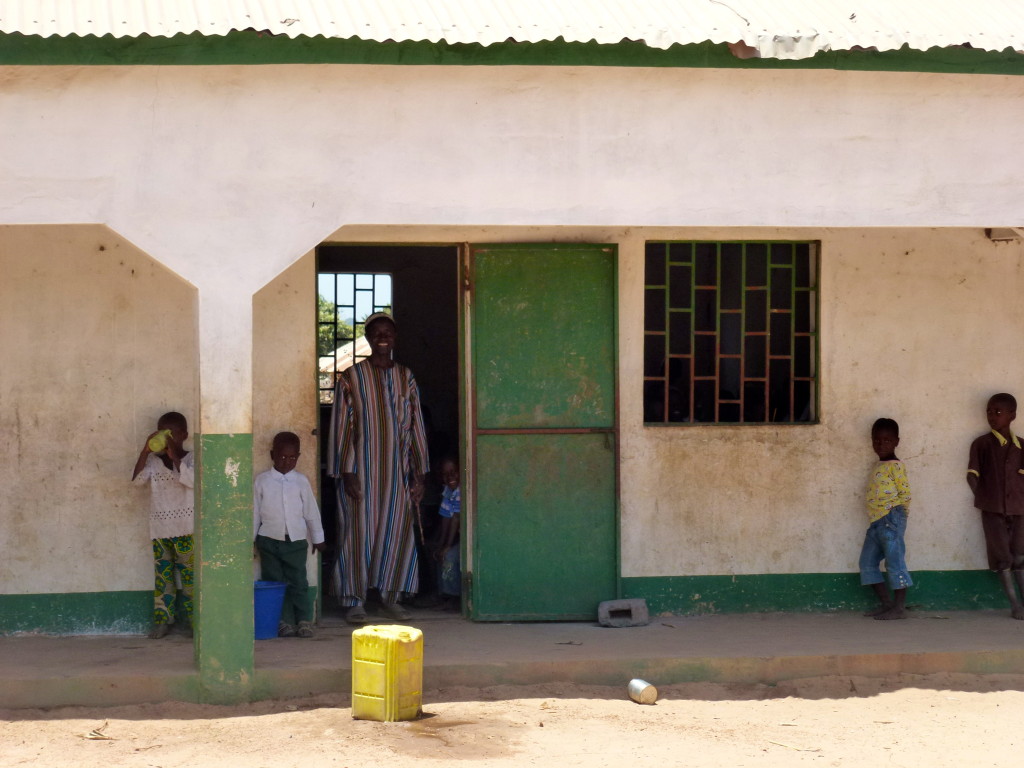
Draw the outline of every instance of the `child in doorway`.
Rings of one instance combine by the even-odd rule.
[[[305,475],[294,469],[300,454],[300,438],[292,432],[280,432],[274,437],[270,454],[274,467],[258,475],[254,482],[254,528],[255,544],[260,556],[262,577],[267,580],[287,583],[278,632],[279,637],[313,638],[314,634],[306,568],[307,537],[312,551],[325,551],[324,536],[319,510],[311,484]]]
[[[438,590],[442,608],[455,611],[459,606],[459,599],[461,592],[460,545],[460,514],[461,510],[460,473],[457,460],[452,455],[442,459],[439,469],[443,488],[439,512],[441,523],[434,550],[435,559],[439,562]]]
[[[188,437],[187,420],[179,412],[167,412],[158,419],[157,431],[147,436],[134,468],[133,483],[140,484],[149,483],[151,492],[150,515],[150,531],[155,562],[155,579],[153,625],[149,635],[150,639],[159,639],[167,635],[176,618],[178,605],[176,577],[180,581],[184,607],[189,623],[186,633],[191,635],[193,619],[194,527],[194,456],[182,446]]]
[[[974,495],[974,504],[981,512],[989,568],[998,574],[1002,588],[1010,603],[1012,618],[1024,621],[1024,605],[1017,589],[1024,595],[1024,473],[1021,444],[1009,427],[1016,415],[1016,399],[1009,393],[999,393],[992,396],[987,403],[986,413],[990,431],[974,440],[970,448],[967,480]]]
[[[872,446],[878,458],[869,480],[866,499],[869,522],[859,562],[862,585],[871,586],[882,605],[864,614],[878,620],[906,619],[906,589],[913,583],[905,562],[905,537],[911,497],[909,483],[904,465],[894,453],[899,443],[899,427],[896,421],[888,418],[880,418],[873,424],[871,432]],[[884,559],[886,568],[885,575],[879,568]],[[891,597],[886,586],[886,575],[892,590]]]

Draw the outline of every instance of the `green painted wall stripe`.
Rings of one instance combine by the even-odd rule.
[[[822,52],[809,59],[786,61],[771,59],[736,59],[723,44],[706,43],[673,46],[666,50],[651,48],[641,42],[622,42],[612,45],[555,41],[532,43],[505,42],[488,46],[425,41],[381,42],[353,39],[274,36],[251,31],[235,31],[223,36],[206,36],[196,33],[171,37],[55,36],[45,37],[15,33],[0,33],[0,65],[169,65],[300,64],[489,65],[659,67],[710,67],[736,69],[818,69],[1024,75],[1024,57],[1010,50],[996,52],[959,48],[934,48],[923,52],[904,48],[889,52],[851,51]]]
[[[621,579],[622,598],[645,598],[652,615],[760,612],[815,612],[863,609],[874,604],[869,588],[861,587],[856,573],[722,576],[631,577]],[[0,633],[37,632],[48,634],[139,634],[149,630],[151,592],[129,592],[0,595]],[[919,610],[963,610],[1007,608],[996,576],[988,571],[913,571],[915,586],[908,591],[908,605]],[[250,554],[245,559],[246,576],[241,587],[231,589],[237,604],[223,606],[224,627],[218,627],[212,640],[201,629],[199,637],[207,639],[201,652],[206,652],[209,643],[210,662],[215,662],[219,643],[236,642],[242,653],[231,647],[225,656],[236,671],[245,670],[249,677],[237,676],[241,689],[248,690],[253,640]],[[207,603],[207,610],[216,610],[221,601]],[[222,624],[214,613],[208,624]]]
[[[631,577],[622,579],[623,598],[645,598],[651,614],[692,614],[778,611],[791,612],[811,612],[849,610],[861,610],[874,604],[870,588],[860,586],[857,573],[667,577]],[[907,605],[924,610],[960,610],[1005,608],[1006,602],[996,576],[988,571],[913,571],[914,586],[908,590]]]
[[[197,560],[196,567],[198,620],[196,648],[201,694],[209,703],[230,703],[248,700],[253,678],[254,651],[253,602],[252,434],[204,434],[199,437],[196,491],[197,509]]]
[[[152,591],[118,591],[112,592],[0,595],[0,635],[20,633],[37,633],[51,635],[126,635],[147,633],[150,628],[152,605]],[[309,597],[311,603],[317,599],[317,588],[310,586]]]
[[[0,634],[24,632],[60,635],[122,634],[140,634],[149,631],[153,602],[152,591],[118,591],[107,592],[7,595],[0,595]]]

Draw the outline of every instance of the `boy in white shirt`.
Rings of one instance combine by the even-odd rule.
[[[255,545],[260,554],[262,579],[287,583],[281,619],[278,629],[278,637],[313,638],[312,610],[306,573],[307,535],[313,551],[324,551],[324,535],[318,507],[312,487],[305,475],[294,470],[300,454],[300,438],[292,432],[280,432],[274,437],[270,454],[274,468],[258,475],[254,482],[254,523]]]
[[[155,567],[154,612],[150,639],[160,639],[167,635],[176,618],[178,593],[176,581],[180,580],[183,606],[189,622],[186,633],[192,635],[194,567],[194,456],[182,447],[188,436],[187,419],[179,412],[167,412],[158,419],[156,431],[148,436],[141,450],[134,468],[132,479],[136,485],[149,484],[151,489],[150,528]]]

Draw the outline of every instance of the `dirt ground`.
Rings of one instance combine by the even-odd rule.
[[[174,703],[116,708],[64,708],[49,710],[0,710],[0,765],[90,768],[94,766],[287,768],[291,766],[426,768],[470,762],[490,766],[606,766],[610,765],[763,766],[979,766],[1016,764],[1024,741],[1024,676],[937,675],[888,679],[842,678],[811,679],[776,685],[681,684],[659,688],[659,700],[652,706],[634,704],[620,688],[562,684],[426,691],[423,697],[424,717],[412,722],[384,723],[351,720],[347,696],[339,695],[228,707]]]

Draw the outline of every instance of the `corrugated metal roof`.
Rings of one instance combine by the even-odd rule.
[[[421,41],[490,44],[508,41],[529,42],[555,41],[613,43],[629,40],[664,49],[676,44],[711,43],[744,43],[750,53],[769,58],[798,59],[823,51],[862,48],[893,50],[906,45],[914,49],[967,45],[988,51],[1024,50],[1024,1],[1009,0],[0,0],[0,31],[42,36],[95,35],[168,37],[181,33],[220,36],[235,30],[253,29],[291,37],[359,38],[374,41]]]

